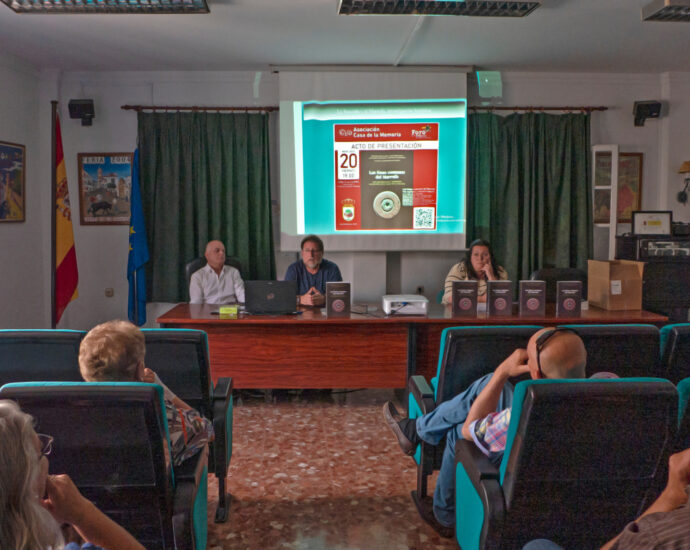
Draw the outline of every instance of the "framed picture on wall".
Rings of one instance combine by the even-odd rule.
[[[640,210],[641,204],[643,157],[643,153],[619,153],[618,170],[618,186],[617,219],[618,223],[630,223],[632,220],[632,211]]]
[[[0,222],[25,222],[25,180],[26,158],[24,145],[0,141]]]
[[[80,224],[85,225],[128,225],[130,221],[130,210],[132,153],[78,153],[78,160],[80,211]]]

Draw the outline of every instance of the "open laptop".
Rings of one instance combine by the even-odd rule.
[[[245,310],[251,314],[292,314],[296,312],[296,306],[297,286],[296,281],[245,281]]]

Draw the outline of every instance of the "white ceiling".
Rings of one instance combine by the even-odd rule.
[[[39,68],[70,70],[209,70],[258,69],[271,65],[308,64],[356,64],[393,65],[400,56],[400,65],[473,65],[477,68],[507,70],[656,73],[670,71],[690,71],[690,23],[641,22],[640,10],[650,0],[543,0],[540,8],[525,18],[427,17],[420,22],[418,16],[338,16],[336,0],[208,0],[211,14],[200,15],[18,15],[0,3],[0,51],[11,53]],[[417,33],[411,33],[419,21]]]

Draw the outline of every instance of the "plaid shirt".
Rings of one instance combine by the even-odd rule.
[[[505,450],[507,434],[511,416],[511,407],[498,412],[491,413],[481,420],[474,421],[470,426],[470,431],[472,434],[473,440],[480,450],[494,462],[501,459],[504,450]]]

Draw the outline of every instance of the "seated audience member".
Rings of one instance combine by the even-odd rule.
[[[497,367],[495,371],[480,378],[467,389],[452,399],[442,403],[431,412],[416,419],[402,418],[391,401],[386,403],[383,412],[385,420],[394,433],[404,453],[411,456],[421,440],[436,446],[446,437],[446,444],[433,498],[433,515],[425,509],[420,509],[423,518],[442,535],[449,538],[453,535],[455,516],[454,490],[455,486],[455,442],[460,438],[474,441],[481,451],[495,464],[500,463],[505,447],[507,430],[510,422],[513,388],[508,379],[528,373],[532,379],[547,378],[551,379],[584,378],[586,354],[583,342],[574,331],[567,329],[543,329],[531,336],[526,349],[517,349]]]
[[[214,304],[223,304],[235,302],[244,302],[245,296],[244,283],[238,270],[231,266],[225,265],[226,255],[225,248],[222,242],[215,240],[208,243],[204,255],[207,261],[207,265],[192,274],[189,287],[190,303],[195,304],[209,303]]]
[[[602,547],[601,550],[644,550],[648,549],[663,550],[685,549],[690,548],[690,507],[688,503],[690,492],[690,448],[671,456],[669,460],[669,469],[667,485],[655,502],[636,520],[627,525],[621,533]],[[561,546],[549,540],[537,539],[525,545],[522,550],[564,550]]]
[[[343,281],[338,265],[323,258],[324,248],[322,240],[317,235],[308,235],[301,241],[301,260],[296,261],[286,269],[285,280],[297,280],[297,292],[300,304],[311,306],[323,306],[325,303],[326,283]]]
[[[110,550],[145,550],[142,546],[124,529],[98,510],[94,504],[82,496],[68,475],[48,475],[48,456],[51,450],[52,440],[51,436],[35,434],[32,416],[22,412],[14,401],[0,400],[0,549],[5,550],[57,550],[79,548],[73,543],[66,547],[60,525],[71,525],[83,539],[94,545]]]
[[[451,268],[445,280],[444,292],[442,304],[450,304],[452,299],[452,282],[457,281],[478,280],[478,301],[486,302],[487,281],[502,280],[508,280],[508,274],[504,268],[498,265],[494,257],[489,243],[485,240],[477,239],[471,243],[464,259]]]
[[[198,452],[213,439],[213,426],[209,420],[200,416],[198,412],[180,399],[165,386],[154,372],[144,366],[145,348],[145,338],[142,332],[130,322],[114,320],[98,325],[88,332],[81,343],[79,353],[79,364],[82,377],[89,382],[103,382],[126,381],[156,383],[163,388],[170,440],[172,445],[174,465],[178,465]]]

